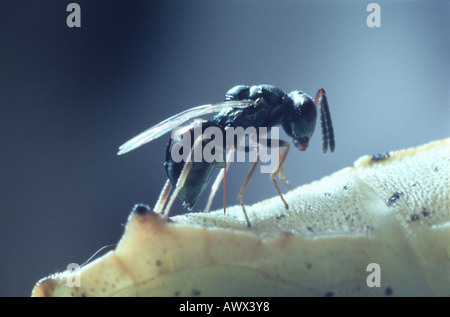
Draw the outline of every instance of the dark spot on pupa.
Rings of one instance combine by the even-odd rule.
[[[176,291],[174,294],[174,296],[180,296],[180,291]]]
[[[308,231],[313,232],[314,232],[313,227],[309,226],[307,228]]]
[[[415,214],[411,216],[411,221],[415,221],[419,220],[420,216],[419,218],[419,215]]]
[[[306,262],[306,266],[309,270],[310,269],[312,268],[312,264],[308,262],[307,264]]]
[[[348,189],[348,186],[344,186],[343,189],[346,190]]]
[[[392,295],[393,292],[391,288],[389,287],[387,287],[385,291],[385,295],[388,296]]]
[[[437,168],[436,166],[434,169],[434,172],[438,172],[439,170],[438,166]]]
[[[424,217],[428,217],[429,216],[429,212],[425,209],[427,208],[423,208],[422,210],[422,214]]]
[[[367,230],[372,231],[374,230],[374,227],[372,226],[367,225],[366,228]]]
[[[388,203],[388,205],[390,205],[397,201],[403,193],[401,192],[396,192],[389,198]]]
[[[388,159],[389,157],[390,159],[390,154],[386,152],[387,153],[381,153],[372,155],[371,157],[371,161],[373,162],[377,162]]]
[[[330,197],[331,195],[331,193],[327,192],[323,194],[325,195],[323,196]]]
[[[162,265],[162,261],[161,260],[157,260],[156,263],[157,266],[161,266]]]
[[[325,297],[333,297],[334,295],[334,293],[332,292],[326,292],[324,296]]]
[[[192,290],[192,295],[195,296],[199,296],[201,293],[199,290],[193,289]]]
[[[151,210],[149,206],[144,204],[136,204],[133,208],[133,212],[134,212],[140,215],[144,215],[147,212]]]
[[[87,297],[86,293],[81,293],[81,297]]]
[[[282,214],[278,216],[277,215],[276,220],[280,220],[286,216],[283,214]]]

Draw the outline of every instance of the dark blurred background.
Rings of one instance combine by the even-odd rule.
[[[307,152],[299,152],[293,147],[285,165],[287,177],[295,187],[315,180],[352,164],[359,156],[410,147],[449,136],[450,96],[450,1],[377,1],[381,8],[381,28],[369,28],[366,23],[368,1],[246,1],[227,0],[205,1],[75,1],[81,6],[81,28],[69,28],[66,24],[68,1],[35,1],[1,0],[0,5],[0,126],[1,131],[0,204],[0,296],[29,296],[32,288],[39,279],[51,273],[64,270],[69,263],[82,263],[101,247],[118,241],[129,213],[135,203],[145,203],[153,206],[166,179],[163,165],[167,135],[123,156],[115,155],[120,144],[154,124],[178,112],[197,105],[222,101],[227,90],[237,84],[272,84],[287,92],[299,89],[314,95],[320,86],[327,90],[336,138],[336,151],[332,154],[322,155],[320,129],[314,134]],[[267,174],[258,174],[249,184],[244,200],[249,204],[277,195]],[[237,192],[251,164],[233,164],[228,175],[228,205],[235,204]],[[222,208],[220,190],[212,209]],[[206,192],[194,210],[201,210],[205,203]],[[183,211],[178,199],[172,212]]]

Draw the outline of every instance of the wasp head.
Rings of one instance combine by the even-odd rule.
[[[292,107],[282,124],[284,130],[293,140],[294,145],[300,150],[303,151],[308,147],[309,140],[314,132],[317,115],[317,112],[315,104],[311,97],[299,91],[294,91],[288,94],[289,99],[292,101]]]

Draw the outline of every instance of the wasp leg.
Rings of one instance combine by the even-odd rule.
[[[280,146],[285,146],[286,148],[283,152],[279,158],[278,163],[274,170],[271,174],[271,178],[278,193],[284,204],[286,209],[290,209],[282,194],[280,190],[276,181],[276,178],[279,173],[282,166],[286,158],[289,151],[289,143],[285,141],[281,140],[279,140]]]
[[[162,209],[163,209],[171,190],[172,186],[169,179],[168,179],[165,184],[161,192],[157,202],[155,205],[154,210],[157,213],[161,213]]]
[[[222,180],[223,179],[224,181],[223,204],[224,212],[225,215],[226,211],[226,174],[229,168],[229,166],[231,162],[231,156],[234,152],[234,149],[230,149],[228,153],[227,154],[226,161],[227,163],[225,168],[221,170],[220,171],[211,188],[211,191],[205,208],[205,212],[209,212],[213,199],[219,187]]]
[[[194,158],[194,154],[197,148],[202,145],[203,137],[201,136],[196,139],[192,148],[189,154],[189,158],[187,162],[185,162],[183,169],[177,181],[174,191],[171,196],[169,201],[164,211],[163,217],[163,221],[166,222],[168,219],[169,212],[181,188],[183,188],[185,182],[190,170],[193,163]]]
[[[255,170],[259,160],[259,146],[258,149],[258,153],[256,159],[251,168],[240,189],[238,196],[238,198],[240,201],[241,206],[246,219],[247,225],[250,229],[251,225],[249,219],[247,215],[244,203],[243,196],[246,188]]]
[[[293,190],[293,188],[289,183],[285,177],[284,170],[284,166],[282,165],[281,164],[279,174],[279,178],[282,180],[285,185],[289,190]],[[279,146],[278,149],[279,157],[281,157],[281,150]]]
[[[290,209],[282,194],[280,190],[276,181],[276,177],[279,175],[285,160],[289,151],[289,143],[283,140],[278,140],[278,144],[277,147],[279,148],[283,146],[287,148],[279,156],[277,164],[270,176],[274,184],[276,190],[285,206],[286,209]],[[268,147],[272,147],[271,140],[270,139],[265,141]],[[280,178],[284,178],[284,174],[283,176],[280,176]]]
[[[214,197],[218,189],[226,171],[227,167],[223,168],[225,169],[220,170],[220,171],[215,180],[211,188],[211,190],[207,203],[205,207],[204,212],[209,212]]]

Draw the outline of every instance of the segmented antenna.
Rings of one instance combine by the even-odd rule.
[[[323,153],[326,153],[328,149],[328,127],[326,122],[326,118],[325,111],[323,106],[320,106],[320,115],[322,131],[323,143]],[[322,96],[318,97],[321,98],[322,98]]]
[[[322,130],[323,142],[323,152],[326,153],[329,147],[331,152],[334,152],[335,145],[334,134],[329,108],[325,91],[323,88],[320,88],[316,96],[315,102],[316,106],[320,106],[320,117]]]

